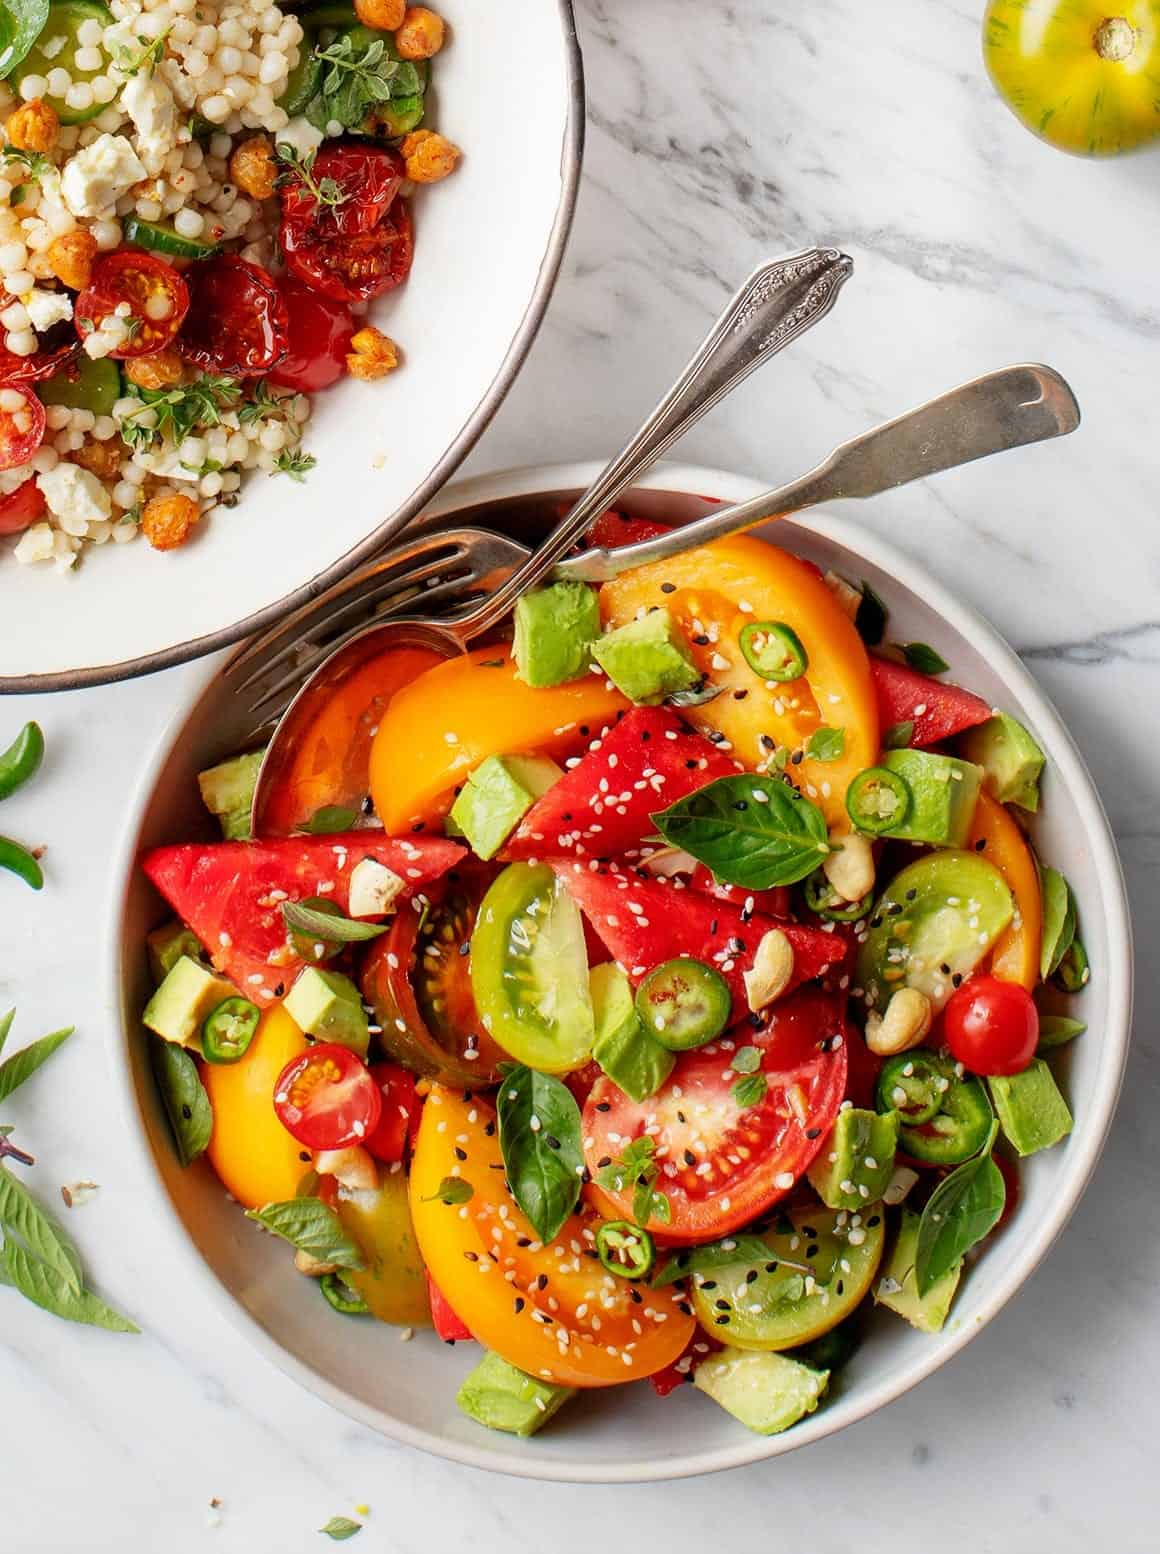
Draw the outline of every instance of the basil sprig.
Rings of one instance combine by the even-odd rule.
[[[620,1157],[600,1169],[596,1179],[598,1185],[613,1193],[623,1193],[630,1184],[633,1190],[633,1217],[638,1226],[644,1229],[652,1219],[663,1225],[671,1223],[671,1206],[667,1195],[656,1186],[660,1173],[659,1166],[655,1158],[656,1144],[652,1137],[643,1134],[625,1146]]]
[[[828,726],[823,724],[818,727],[809,738],[805,746],[805,753],[810,759],[824,763],[839,759],[845,751],[845,728]]]
[[[574,1096],[560,1080],[520,1064],[504,1068],[497,1098],[497,1112],[500,1148],[511,1193],[543,1243],[551,1242],[576,1207],[583,1180],[584,1163],[581,1142],[581,1114]]]
[[[882,733],[881,742],[884,750],[905,748],[909,746],[914,734],[915,725],[912,719],[889,725]]]
[[[1087,1028],[1086,1022],[1066,1016],[1041,1015],[1039,1019],[1037,1053],[1064,1045],[1085,1032]]]
[[[202,1084],[193,1058],[181,1045],[154,1036],[152,1047],[152,1067],[170,1125],[181,1166],[186,1167],[207,1148],[213,1129],[213,1113],[207,1092]]]
[[[389,925],[352,920],[341,914],[325,912],[301,903],[284,902],[281,909],[284,921],[291,932],[313,938],[323,943],[340,944],[368,941],[386,932]]]
[[[347,1517],[337,1516],[331,1518],[324,1526],[318,1529],[319,1533],[327,1536],[333,1541],[346,1541],[353,1537],[362,1530],[363,1524]]]
[[[955,1170],[940,1183],[926,1204],[919,1223],[915,1260],[915,1278],[919,1298],[924,1297],[937,1282],[956,1265],[967,1252],[990,1232],[1002,1215],[1006,1196],[1004,1178],[990,1155],[999,1126],[994,1121],[983,1150]]]
[[[897,644],[908,666],[917,671],[929,675],[937,675],[947,672],[950,666],[933,648],[923,642],[913,642],[904,644]]]
[[[258,1210],[246,1211],[246,1216],[318,1261],[333,1263],[340,1267],[356,1270],[364,1269],[364,1261],[359,1249],[347,1233],[334,1210],[316,1198],[299,1198],[292,1200],[268,1204]]]
[[[356,809],[339,806],[323,806],[317,810],[303,826],[303,830],[311,834],[337,834],[349,831],[358,819],[360,812]]]
[[[673,1284],[686,1276],[738,1265],[760,1265],[764,1267],[775,1264],[805,1275],[815,1272],[808,1264],[787,1260],[773,1250],[763,1238],[754,1234],[741,1234],[726,1237],[719,1241],[678,1251],[664,1262],[652,1280],[652,1286],[658,1288]]]
[[[721,777],[651,817],[667,843],[687,852],[710,869],[718,881],[754,890],[795,883],[812,873],[829,850],[826,820],[816,805],[780,780],[756,774]]]
[[[421,1200],[424,1202],[439,1201],[448,1206],[456,1206],[464,1204],[474,1197],[474,1189],[472,1184],[460,1178],[448,1176],[441,1180],[435,1193]]]
[[[1054,868],[1044,864],[1041,869],[1043,916],[1040,969],[1041,977],[1045,981],[1055,972],[1074,941],[1077,928],[1077,911],[1074,896],[1064,875]]]
[[[22,1084],[74,1033],[74,1027],[68,1027],[41,1038],[10,1057],[0,1065],[0,1102],[4,1101]],[[14,1011],[10,1011],[6,1022],[0,1022],[6,1037]]]

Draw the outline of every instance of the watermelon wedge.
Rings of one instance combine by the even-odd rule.
[[[940,681],[893,661],[871,655],[870,661],[883,733],[894,725],[911,722],[914,726],[909,745],[922,748],[937,743],[987,720],[992,714],[992,709],[982,698],[958,686]]]

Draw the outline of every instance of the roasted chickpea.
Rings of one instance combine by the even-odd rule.
[[[114,437],[104,442],[88,437],[81,448],[70,455],[72,461],[106,481],[116,481],[119,477],[120,468],[125,450],[120,438]]]
[[[274,194],[278,172],[278,166],[270,139],[264,135],[256,135],[247,139],[237,146],[230,159],[229,168],[233,182],[247,195],[258,200],[270,199]]]
[[[444,46],[445,24],[438,14],[424,6],[412,6],[407,8],[402,24],[397,30],[395,41],[400,58],[411,61],[430,59]]]
[[[75,291],[81,291],[90,284],[93,263],[99,248],[96,241],[88,231],[78,228],[53,239],[46,252],[46,257],[54,275],[67,287]]]
[[[407,177],[415,183],[426,184],[442,180],[453,171],[461,155],[459,148],[443,136],[432,131],[420,129],[408,134],[403,142],[402,149]]]
[[[359,21],[364,25],[375,30],[394,31],[402,25],[406,10],[405,0],[355,0],[355,11]]]
[[[129,382],[138,387],[153,390],[176,386],[184,380],[184,364],[177,351],[163,349],[145,356],[127,359],[122,365],[125,375]]]
[[[6,124],[6,133],[9,143],[17,149],[32,152],[47,153],[56,145],[60,130],[60,120],[54,108],[38,99],[33,99],[14,111],[8,118]]]
[[[163,551],[179,548],[187,539],[199,516],[198,504],[187,496],[176,494],[156,495],[146,503],[141,516],[141,530],[153,548]]]
[[[349,374],[357,379],[371,381],[386,375],[397,368],[399,361],[398,348],[392,340],[376,328],[368,325],[357,331],[350,340],[350,349],[346,356],[346,365]]]

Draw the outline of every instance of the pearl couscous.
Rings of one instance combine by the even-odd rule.
[[[363,317],[370,301],[405,281],[413,259],[409,190],[449,175],[460,153],[446,138],[422,127],[430,59],[445,46],[444,22],[433,10],[392,0],[316,3],[293,15],[271,0],[51,0],[43,27],[31,0],[9,0],[19,26],[0,81],[4,142],[0,155],[0,542],[15,561],[73,568],[88,544],[127,543],[142,533],[158,551],[180,547],[215,508],[235,506],[247,470],[303,478],[315,460],[301,448],[313,393],[343,378],[378,379],[398,367],[398,346]]]

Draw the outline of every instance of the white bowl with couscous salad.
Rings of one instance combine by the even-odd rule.
[[[364,558],[418,511],[469,449],[511,384],[542,315],[563,253],[578,181],[583,115],[579,57],[568,0],[512,0],[490,20],[452,0],[426,6],[383,0],[0,0],[0,579],[7,625],[0,646],[0,691],[73,687],[163,667],[238,639]],[[497,82],[519,82],[519,156],[513,154],[511,109],[502,111]]]

